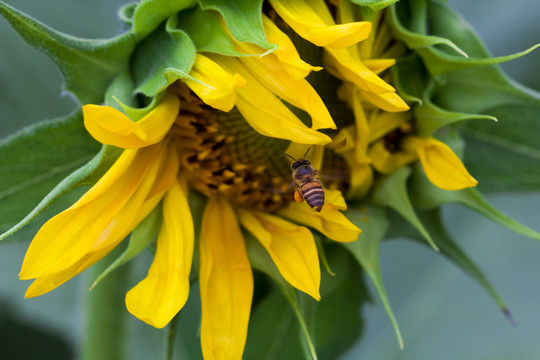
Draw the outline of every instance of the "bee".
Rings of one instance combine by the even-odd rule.
[[[303,158],[296,159],[286,153],[282,153],[294,160],[291,166],[293,183],[295,187],[295,192],[294,197],[297,202],[302,202],[304,199],[308,205],[315,211],[320,212],[324,204],[325,198],[324,190],[321,183],[318,171],[313,167],[311,163],[306,157],[306,156],[310,149],[309,147]]]

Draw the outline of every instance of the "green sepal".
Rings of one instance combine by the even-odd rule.
[[[265,34],[262,23],[262,0],[237,0],[233,1],[223,0],[199,0],[199,4],[203,10],[213,10],[218,12],[223,17],[230,32],[237,41],[253,43],[261,47],[270,51],[277,49],[277,45],[268,43]]]
[[[449,39],[442,37],[429,35],[409,30],[410,29],[414,29],[417,31],[423,31],[425,28],[425,19],[417,14],[425,14],[425,9],[421,12],[413,12],[408,8],[406,2],[399,2],[394,6],[390,7],[387,13],[388,22],[395,38],[404,42],[411,49],[417,50],[431,47],[435,45],[443,45],[458,53],[465,58],[469,55]],[[403,24],[401,19],[398,15],[398,10],[402,13],[411,12],[411,14],[404,14],[410,19],[409,24]]]
[[[113,271],[130,260],[144,250],[147,246],[155,237],[160,227],[162,218],[161,207],[159,205],[134,228],[131,234],[127,248],[102,272],[95,279],[90,288],[91,290],[102,280]]]
[[[440,253],[443,255],[466,274],[473,279],[479,284],[488,292],[504,314],[512,323],[513,321],[505,302],[494,287],[481,270],[448,233],[444,226],[439,208],[426,211],[419,211],[419,216],[430,232],[437,241],[440,249]],[[387,237],[389,238],[404,237],[425,244],[422,235],[408,223],[392,211],[389,215],[389,220],[392,224]]]
[[[289,304],[298,322],[305,341],[304,345],[307,347],[307,351],[304,351],[305,358],[316,360],[317,356],[314,344],[300,305],[296,291],[282,276],[269,255],[263,247],[252,235],[245,233],[246,246],[252,267],[266,274],[275,281],[276,284]]]
[[[63,118],[50,121],[45,121],[24,129],[19,132],[0,142],[0,198],[3,204],[0,209],[1,229],[4,233],[0,236],[1,240],[17,231],[28,223],[64,194],[79,186],[91,184],[96,178],[97,174],[110,164],[110,160],[114,158],[114,151],[109,148],[103,149],[97,154],[100,145],[92,139],[84,129],[81,111],[76,112]],[[43,199],[33,210],[32,207]]]
[[[157,28],[161,23],[181,10],[192,7],[196,4],[196,0],[144,0],[139,2],[134,12],[132,21],[133,23],[133,31],[139,39],[144,39]]]
[[[521,105],[508,105],[486,110],[491,114],[500,120],[496,125],[489,122],[478,122],[470,123],[460,129],[467,144],[467,150],[465,158],[465,165],[479,182],[479,187],[483,192],[534,191],[540,190],[540,142],[538,138],[540,131],[540,123],[539,119],[540,105],[532,104],[525,104]]]
[[[196,52],[196,48],[187,33],[176,28],[177,22],[176,16],[172,16],[167,22],[165,26],[158,29],[148,37],[138,46],[133,59],[133,70],[135,81],[137,87],[135,91],[143,94],[149,97],[153,97],[164,90],[171,84],[177,80],[187,77],[190,70],[195,60]]]
[[[0,1],[0,13],[29,45],[47,54],[58,66],[64,78],[66,90],[72,93],[82,103],[99,103],[103,101],[103,95],[107,87],[119,71],[126,67],[135,46],[135,38],[132,33],[126,33],[111,39],[101,40],[82,39],[66,35],[56,31],[7,5]]]
[[[450,40],[468,53],[470,57],[466,59],[447,52],[443,49],[439,49],[432,47],[428,49],[424,49],[419,52],[431,74],[435,76],[444,73],[473,67],[498,64],[518,58],[527,54],[537,48],[540,44],[535,45],[524,51],[511,55],[492,58],[486,50],[470,26],[465,22],[463,18],[451,9],[448,5],[431,1],[428,7],[427,18],[431,32],[436,35]]]
[[[131,29],[133,25],[133,19],[136,7],[137,7],[138,3],[134,2],[130,3],[128,3],[121,6],[119,10],[118,9],[117,14],[120,19],[128,29]]]
[[[138,103],[133,93],[134,89],[134,82],[130,71],[128,67],[118,74],[106,91],[104,100],[104,104],[115,108],[118,110],[124,110],[122,105],[132,107],[137,107]]]
[[[351,207],[344,213],[349,220],[362,229],[362,231],[356,241],[342,244],[353,255],[370,279],[373,284],[391,322],[395,332],[400,348],[403,349],[403,339],[398,325],[385,290],[381,275],[379,257],[379,250],[380,244],[387,232],[390,224],[385,209],[380,207],[372,206],[366,207],[364,206],[360,208]]]
[[[350,1],[361,6],[365,6],[370,8],[372,11],[376,12],[381,10],[393,4],[399,0],[352,0]]]
[[[245,56],[246,54],[241,53],[236,50],[232,41],[227,33],[221,26],[219,16],[215,11],[204,11],[198,6],[192,9],[188,9],[183,11],[178,14],[178,27],[188,33],[199,52],[208,52],[231,56]]]
[[[392,74],[397,91],[404,100],[409,103],[413,103],[422,104],[422,97],[429,80],[428,75],[419,57],[415,54],[410,54],[408,56],[398,59],[394,67],[393,65],[390,70]]]
[[[411,200],[416,208],[429,209],[436,208],[448,203],[457,203],[465,206],[479,213],[489,219],[519,234],[538,240],[540,240],[540,234],[537,232],[519,223],[501,212],[489,203],[477,189],[471,188],[455,191],[443,190],[431,184],[423,172],[417,166],[409,183],[409,192]]]
[[[438,249],[431,237],[418,218],[415,212],[407,191],[407,180],[411,173],[411,169],[408,167],[402,167],[390,175],[383,177],[375,186],[372,199],[375,204],[382,206],[387,206],[395,210],[414,226],[424,237],[434,250],[438,252]]]
[[[418,134],[425,137],[430,136],[437,130],[448,125],[458,123],[467,120],[480,119],[497,121],[496,117],[490,115],[478,114],[471,114],[460,112],[455,112],[446,110],[434,104],[431,100],[433,88],[434,86],[432,81],[426,88],[422,97],[422,104],[415,107],[413,111],[415,116]]]

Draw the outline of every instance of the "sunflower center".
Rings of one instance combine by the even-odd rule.
[[[185,86],[177,85],[175,89],[181,100],[181,109],[172,133],[180,154],[182,167],[191,187],[208,196],[214,193],[223,194],[238,206],[251,208],[270,212],[278,210],[293,199],[291,173],[289,161],[282,153],[288,147],[288,141],[267,137],[255,132],[236,109],[227,113],[215,110],[207,106]]]

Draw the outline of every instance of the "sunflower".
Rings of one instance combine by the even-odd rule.
[[[157,213],[160,220],[153,260],[146,277],[126,294],[126,303],[128,311],[141,320],[157,328],[165,327],[187,302],[191,277],[198,279],[202,306],[201,339],[205,359],[241,359],[245,344],[254,288],[252,269],[246,248],[245,236],[253,236],[264,247],[282,276],[290,285],[319,301],[321,274],[315,232],[333,241],[346,243],[356,241],[361,230],[344,215],[348,200],[363,198],[379,178],[419,160],[432,183],[444,189],[455,190],[475,186],[476,182],[450,148],[432,137],[419,136],[408,106],[391,84],[393,78],[384,71],[392,66],[403,47],[392,40],[381,11],[368,17],[347,1],[330,7],[323,0],[287,1],[272,0],[262,17],[266,40],[277,47],[272,50],[236,39],[224,20],[220,24],[236,55],[199,51],[188,73],[164,88],[144,108],[132,108],[117,99],[117,107],[89,103],[82,107],[85,128],[93,138],[108,148],[121,149],[121,153],[108,170],[76,203],[51,219],[39,230],[27,251],[20,274],[20,279],[34,279],[25,296],[32,297],[49,292],[103,258],[144,221]],[[290,164],[283,152],[294,158],[305,156],[311,148],[310,161],[325,180],[325,203],[320,212],[312,210],[306,202],[294,202]],[[195,219],[188,199],[192,196],[203,196],[206,203],[201,219]],[[302,60],[295,42],[311,48],[317,55],[315,65]],[[332,115],[325,103],[335,104],[343,116]],[[198,249],[197,263],[193,267],[194,249]]]

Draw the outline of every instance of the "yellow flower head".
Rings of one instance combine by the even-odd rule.
[[[344,243],[356,241],[361,230],[346,218],[347,200],[365,198],[378,177],[387,175],[419,159],[429,179],[437,186],[453,190],[476,185],[455,154],[435,138],[417,138],[409,107],[396,93],[384,71],[394,63],[395,50],[390,44],[388,31],[379,14],[368,22],[347,2],[339,2],[333,16],[324,0],[281,1],[271,0],[272,11],[261,17],[267,39],[278,47],[273,53],[255,44],[238,41],[228,34],[238,56],[210,52],[198,53],[189,73],[158,95],[137,121],[126,115],[137,112],[121,104],[126,113],[104,105],[83,105],[85,129],[100,143],[122,149],[121,154],[103,176],[72,206],[49,220],[39,231],[28,249],[20,274],[21,279],[34,279],[27,292],[26,297],[38,296],[55,288],[103,258],[156,208],[162,213],[153,261],[145,278],[128,292],[125,301],[130,314],[157,328],[165,327],[187,302],[190,286],[190,276],[198,278],[202,308],[201,341],[204,359],[241,359],[244,349],[253,293],[254,283],[245,236],[254,237],[266,251],[283,278],[295,288],[320,301],[321,273],[314,232],[334,241]],[[291,167],[283,152],[296,159],[313,147],[309,164],[319,171],[311,178],[304,176],[306,183],[324,183],[324,206],[316,212],[304,201],[297,203],[293,199],[303,200],[308,193],[291,180]],[[293,31],[324,52],[317,65],[310,65],[301,58],[286,31]],[[317,76],[324,76],[321,87],[330,86],[333,101],[339,105],[344,116],[333,116],[313,80]],[[189,200],[195,193],[207,199],[201,222],[193,218]],[[192,269],[193,251],[199,249],[198,269]],[[324,180],[325,169],[329,172],[328,180]]]

